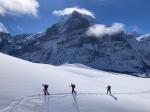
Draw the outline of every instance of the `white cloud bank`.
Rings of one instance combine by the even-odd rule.
[[[84,8],[81,8],[77,6],[74,7],[68,8],[66,8],[62,10],[57,10],[53,11],[53,14],[57,16],[63,16],[72,14],[73,11],[76,11],[82,14],[90,16],[94,18],[96,17],[93,15],[96,15],[92,12]]]
[[[24,14],[36,16],[38,15],[38,12],[39,4],[37,0],[0,0],[0,15],[4,15],[3,16],[7,14],[16,15],[26,15]]]
[[[106,35],[110,35],[118,33],[124,30],[125,25],[121,23],[113,23],[112,26],[109,27],[105,25],[100,24],[96,24],[88,28],[87,32],[85,33],[89,36],[93,36],[100,37]]]
[[[4,25],[4,24],[0,22],[0,32],[3,32],[8,33],[8,31]]]

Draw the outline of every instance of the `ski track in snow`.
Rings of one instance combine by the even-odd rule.
[[[88,96],[88,97],[91,96],[99,96],[103,95],[107,96],[105,95],[112,97],[112,99],[117,100],[119,99],[114,95],[129,95],[146,94],[150,93],[150,90],[145,91],[137,92],[131,93],[133,92],[125,93],[114,93],[111,95],[109,95],[105,93],[81,93],[73,94],[73,95],[70,93],[55,93],[48,95],[50,96],[45,96],[41,94],[34,95],[22,97],[23,98],[18,98],[12,103],[11,104],[7,110],[7,108],[2,110],[1,112],[24,112],[23,107],[27,103],[31,105],[35,105],[32,107],[34,111],[31,112],[54,112],[49,108],[51,108],[51,104],[54,103],[49,100],[52,98],[57,98],[62,97],[64,100],[66,97],[70,97],[70,100],[72,100],[73,110],[73,112],[81,112],[80,109],[78,99],[77,97],[80,96],[85,96],[83,97]]]

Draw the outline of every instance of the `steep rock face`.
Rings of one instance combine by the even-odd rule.
[[[10,41],[10,37],[12,37],[8,35],[4,37],[9,37],[9,39],[6,39],[6,42],[0,42],[0,51],[20,58],[34,62],[51,64],[55,65],[59,65],[65,63],[79,63],[87,65],[95,68],[100,69],[118,72],[131,73],[137,73],[134,75],[143,74],[150,74],[150,60],[149,58],[150,54],[150,50],[144,50],[144,48],[149,48],[148,44],[141,43],[135,38],[136,36],[122,32],[116,34],[110,35],[105,35],[99,38],[92,36],[86,36],[86,32],[89,27],[95,23],[95,19],[85,15],[83,15],[75,11],[73,14],[68,17],[64,18],[60,21],[49,28],[43,33],[27,34],[23,34],[18,36],[14,39]],[[5,40],[3,35],[0,35],[1,40]]]
[[[10,34],[9,33],[1,32],[0,33],[0,51],[6,53],[12,49],[13,45],[12,43],[14,42],[14,41]]]
[[[64,26],[65,24],[66,28],[64,32],[65,33],[71,33],[73,31],[78,30],[82,30],[83,29],[84,30],[90,26],[90,24],[89,20],[84,17],[80,14],[78,12],[74,11],[73,13],[68,19],[65,23]]]
[[[133,52],[132,48],[126,39],[125,40],[126,36],[124,33],[120,33],[112,36],[109,36],[98,39],[95,38],[91,39],[93,37],[84,37],[84,36],[80,39],[78,41],[76,45],[74,41],[70,47],[70,41],[68,44],[67,42],[62,44],[57,45],[57,49],[55,49],[55,51],[48,60],[44,61],[49,63],[58,65],[66,62],[73,63],[80,63],[100,69],[111,70],[121,72],[128,72],[133,71],[131,72],[143,71],[138,69],[142,69],[141,63]],[[90,39],[89,40],[89,41],[86,40]]]

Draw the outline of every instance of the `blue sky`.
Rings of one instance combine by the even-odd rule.
[[[33,0],[37,2],[39,6],[36,7],[36,12],[34,9],[29,11],[23,10],[23,6],[17,6],[20,8],[16,9],[10,9],[3,5],[5,1],[11,1],[12,0],[7,0],[0,0],[0,24],[1,23],[6,27],[7,31],[11,33],[13,35],[24,33],[39,32],[45,31],[45,29],[49,27],[53,24],[57,22],[61,17],[55,16],[55,15],[51,13],[55,10],[60,10],[64,9],[68,7],[72,7],[77,6],[91,11],[96,14],[95,15],[96,19],[99,23],[110,24],[116,22],[125,24],[127,30],[136,30],[140,33],[145,34],[150,32],[150,0],[37,0],[39,1]],[[24,9],[30,9],[30,7],[28,8],[27,4]],[[24,0],[20,0],[24,3],[21,4],[25,4]],[[3,12],[1,12],[2,7],[3,8]],[[17,10],[21,10],[19,12],[15,11]],[[8,8],[5,11],[4,8]],[[16,1],[18,0],[13,0],[12,1]],[[32,0],[27,0],[30,1]],[[15,4],[14,5],[16,8]],[[36,13],[37,15],[34,14]]]

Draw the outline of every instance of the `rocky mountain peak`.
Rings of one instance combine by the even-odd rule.
[[[0,38],[7,38],[12,36],[8,33],[2,32],[0,32]]]
[[[70,33],[79,32],[80,32],[84,33],[87,29],[88,28],[95,23],[95,19],[90,16],[83,14],[82,14],[77,11],[73,11],[71,15],[68,16],[63,18],[55,24],[46,30],[45,35],[45,40],[54,39],[58,38],[59,36],[64,34],[66,35],[70,35]]]
[[[66,28],[65,33],[68,32],[68,33],[73,31],[80,30],[84,30],[82,31],[88,30],[86,29],[94,23],[94,19],[91,17],[87,15],[82,14],[76,11],[74,11],[68,18],[65,23],[63,28]]]

